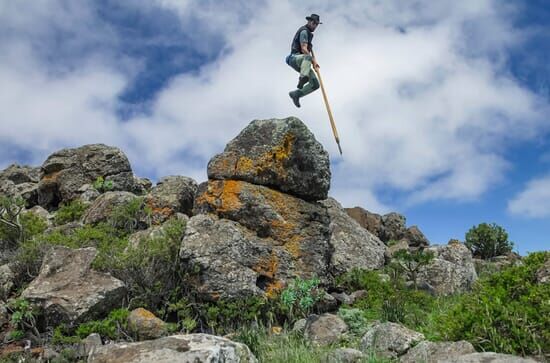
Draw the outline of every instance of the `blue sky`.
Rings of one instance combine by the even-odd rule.
[[[205,180],[207,161],[253,119],[296,116],[304,121],[331,154],[333,176],[331,194],[345,206],[359,206],[381,213],[396,210],[406,215],[410,225],[417,224],[433,243],[446,243],[449,238],[463,238],[467,229],[481,222],[495,222],[506,228],[521,254],[550,247],[550,62],[550,3],[546,0],[501,2],[486,0],[444,1],[307,1],[228,1],[161,0],[121,2],[112,0],[77,2],[65,0],[40,0],[29,2],[9,0],[0,3],[0,169],[14,162],[39,166],[49,154],[61,148],[100,142],[120,147],[129,157],[136,174],[154,179],[175,173]],[[287,93],[296,82],[296,74],[283,63],[293,32],[312,11],[320,14],[324,24],[317,29],[314,42],[342,141],[345,158],[339,158],[319,92],[308,97],[299,111],[290,102]]]

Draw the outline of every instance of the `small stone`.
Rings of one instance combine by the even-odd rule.
[[[356,363],[363,359],[365,355],[360,351],[355,349],[349,348],[339,348],[327,354],[324,361],[326,363]]]
[[[142,308],[137,308],[131,312],[128,318],[128,325],[131,330],[138,335],[140,340],[156,339],[166,334],[167,330],[166,324],[160,319],[155,316],[154,314],[147,310]]]

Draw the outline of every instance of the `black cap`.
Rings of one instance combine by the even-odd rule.
[[[311,15],[306,17],[306,20],[311,21],[313,21],[319,24],[323,24],[320,22],[320,18],[319,15],[315,14],[311,14]]]

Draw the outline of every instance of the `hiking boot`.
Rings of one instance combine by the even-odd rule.
[[[300,76],[299,79],[299,83],[298,81],[297,87],[298,89],[302,89],[305,84],[309,81],[309,77],[307,76]]]
[[[300,96],[299,96],[298,92],[294,91],[292,91],[288,93],[296,107],[300,108],[301,106],[299,100]]]

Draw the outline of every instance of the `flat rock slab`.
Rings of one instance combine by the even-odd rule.
[[[257,360],[246,345],[215,336],[204,334],[190,334],[188,335],[177,335],[144,342],[107,345],[98,348],[88,359],[88,363],[191,363],[256,363]]]
[[[94,248],[72,249],[60,246],[50,248],[45,257],[39,275],[23,292],[21,297],[27,299],[32,303],[39,305],[44,311],[46,322],[49,326],[56,326],[61,323],[77,324],[90,319],[102,317],[115,308],[121,306],[126,290],[124,283],[108,274],[95,271],[91,269],[91,264],[97,253]]]
[[[420,333],[407,328],[399,324],[390,322],[386,322],[384,323],[375,323],[367,332],[363,337],[360,344],[361,350],[366,353],[373,351],[380,356],[388,358],[396,358],[404,354],[415,344],[425,339],[423,334]]]
[[[344,321],[338,316],[331,314],[325,314],[321,315],[310,315],[306,321],[304,336],[307,340],[319,345],[326,345],[336,343],[342,338],[343,334],[347,332],[348,327]]]
[[[294,117],[283,119],[254,120],[236,137],[228,143],[223,153],[213,156],[208,165],[208,179],[231,179],[247,181],[254,184],[268,186],[310,201],[326,199],[330,185],[331,173],[328,153],[316,139],[309,129],[298,119]]]

